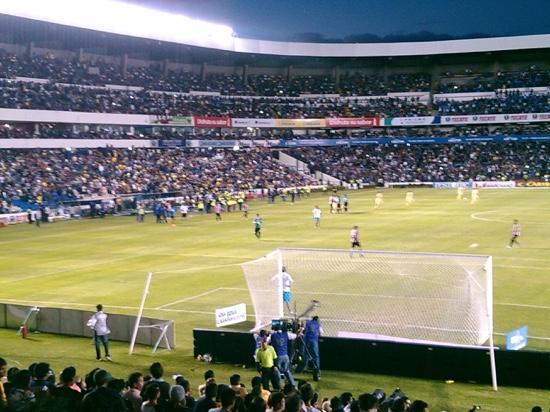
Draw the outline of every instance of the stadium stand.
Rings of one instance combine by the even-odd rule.
[[[361,138],[398,137],[410,137],[495,136],[542,136],[550,132],[550,123],[532,124],[470,125],[458,126],[453,125],[443,126],[401,127],[384,128],[376,127],[365,129],[312,129],[298,135],[294,134],[293,129],[264,129],[250,130],[246,128],[176,128],[162,127],[91,125],[77,126],[69,124],[49,124],[39,123],[32,127],[15,123],[11,124],[7,123],[0,127],[0,139],[28,139],[32,138],[55,139],[162,139],[167,140],[190,139],[225,140],[267,140],[280,139],[284,140],[305,139]]]
[[[315,179],[290,169],[274,161],[269,150],[259,148],[242,151],[193,149],[180,150],[164,149],[114,149],[107,148],[92,150],[5,150],[0,161],[0,192],[8,203],[15,199],[29,201],[40,195],[47,201],[63,201],[76,199],[86,196],[99,196],[135,193],[175,193],[179,196],[210,192],[217,193],[247,191],[255,189],[301,186],[317,183]]]
[[[291,150],[289,154],[305,162],[312,170],[319,170],[344,181],[382,184],[387,181],[392,182],[432,182],[482,180],[517,180],[533,178],[539,179],[548,174],[548,155],[550,148],[547,142],[528,142],[524,143],[509,142],[505,143],[481,143],[473,144],[400,146],[388,145],[353,147],[321,148],[299,148]]]

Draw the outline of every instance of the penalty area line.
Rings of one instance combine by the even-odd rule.
[[[159,306],[153,309],[158,310],[164,309],[166,308],[177,304],[186,302],[215,293],[221,290],[219,289],[221,288],[215,288],[200,294],[191,296]]]
[[[230,264],[214,265],[210,266],[196,267],[192,267],[184,269],[165,270],[163,271],[153,271],[153,275],[159,274],[176,273],[180,273],[196,271],[215,269],[234,266],[239,266],[242,264],[240,263],[232,263]]]

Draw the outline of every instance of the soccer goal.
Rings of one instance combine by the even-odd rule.
[[[264,257],[242,265],[255,313],[255,329],[263,328],[273,320],[286,316],[282,299],[282,277],[278,275],[284,266],[293,279],[292,290],[292,302],[298,313],[310,307],[315,300],[314,313],[321,318],[325,336],[473,347],[484,347],[490,350],[493,387],[496,391],[496,378],[493,341],[492,286],[492,260],[490,256],[452,254],[338,250],[320,249],[291,249],[281,248]]]

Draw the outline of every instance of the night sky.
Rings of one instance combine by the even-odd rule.
[[[287,41],[339,41],[356,42],[369,41],[375,35],[381,40],[393,38],[426,32],[457,37],[464,37],[476,32],[492,36],[501,36],[550,33],[550,0],[375,0],[273,0],[269,1],[257,0],[124,0],[127,2],[169,11],[176,11],[189,16],[231,26],[239,37]]]

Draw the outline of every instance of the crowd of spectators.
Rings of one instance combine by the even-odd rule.
[[[550,95],[518,92],[501,92],[494,98],[483,98],[466,101],[442,100],[435,102],[432,110],[417,98],[393,98],[389,97],[372,99],[323,97],[293,98],[279,97],[269,98],[233,97],[175,94],[146,91],[120,90],[61,85],[52,83],[43,83],[0,81],[0,107],[5,108],[133,114],[150,114],[160,116],[206,116],[244,118],[293,118],[358,117],[413,117],[433,114],[448,115],[498,114],[513,113],[535,113],[550,112]]]
[[[495,98],[483,98],[466,101],[443,100],[437,102],[435,107],[439,115],[460,115],[483,114],[502,114],[525,113],[541,113],[550,111],[550,95],[546,94],[542,94],[515,92],[511,91],[507,92],[498,93]]]
[[[91,61],[57,58],[49,54],[28,56],[16,55],[0,50],[0,78],[24,77],[46,79],[56,82],[86,85],[101,85],[112,84],[142,87],[153,90],[185,92],[196,91],[218,92],[224,95],[289,96],[298,96],[302,94],[339,94],[347,96],[360,96],[385,94],[389,92],[431,91],[430,76],[426,74],[391,74],[385,81],[381,76],[358,74],[344,74],[338,81],[331,75],[295,75],[290,77],[279,75],[248,75],[245,83],[243,76],[231,74],[208,73],[203,76],[198,74],[179,70],[163,70],[160,64],[152,64],[148,66],[128,66],[124,73],[119,63],[108,62],[102,58]]]
[[[92,150],[4,150],[0,162],[0,197],[8,203],[15,199],[31,201],[39,196],[52,202],[80,199],[85,197],[141,193],[148,194],[178,193],[183,194],[237,192],[258,189],[291,187],[318,184],[317,180],[307,175],[292,170],[275,161],[267,148],[257,148],[240,150],[178,149],[124,149],[101,148]],[[311,171],[321,171],[344,181],[371,184],[406,181],[443,181],[548,179],[550,147],[546,142],[504,142],[497,143],[440,144],[420,145],[383,145],[354,147],[300,148],[292,149],[287,153],[305,162]]]
[[[162,93],[141,90],[141,91],[88,88],[50,83],[35,83],[0,81],[0,107],[7,108],[111,113],[150,114],[162,116],[180,115],[185,116],[222,116],[240,118],[302,118],[396,116],[420,116],[429,114],[427,106],[419,102],[417,98],[344,99],[328,97],[296,99],[282,97],[274,98],[263,98],[204,96]]]
[[[255,129],[251,130],[247,128],[195,128],[181,127],[177,128],[137,126],[133,127],[117,126],[76,126],[69,124],[55,124],[41,123],[36,125],[6,124],[0,126],[0,139],[31,138],[82,139],[146,139],[169,140],[194,139],[199,140],[265,140],[324,139],[382,138],[387,137],[395,138],[434,137],[494,136],[498,135],[509,136],[546,135],[550,133],[550,123],[482,125],[460,125],[404,127],[376,127],[364,129],[312,129],[300,134],[295,134],[293,129]]]
[[[303,186],[317,183],[312,177],[293,170],[275,161],[268,149],[258,148],[241,150],[175,149],[123,149],[102,148],[91,150],[3,150],[0,159],[0,197],[9,202],[16,198],[27,202],[40,196],[49,201],[69,200],[93,196],[118,195],[133,193],[183,193],[189,195],[204,192],[237,192],[258,189]]]
[[[204,382],[196,388],[192,387],[190,381],[181,375],[174,375],[172,383],[168,380],[162,364],[158,362],[152,364],[147,372],[137,371],[130,373],[126,379],[115,378],[104,368],[94,368],[81,378],[74,366],[65,367],[58,378],[47,362],[32,363],[27,369],[17,366],[9,367],[4,359],[0,357],[0,375],[4,382],[0,386],[0,411],[13,412],[241,412],[389,412],[428,412],[428,402],[410,399],[402,390],[397,390],[387,396],[383,390],[375,389],[370,393],[354,394],[346,392],[331,398],[323,397],[306,380],[299,380],[295,385],[288,383],[280,389],[265,387],[260,376],[254,376],[248,387],[239,374],[233,374],[225,384],[217,378],[213,369],[204,373]]]
[[[287,153],[305,162],[311,170],[319,170],[346,182],[362,182],[366,184],[382,184],[386,182],[411,182],[415,181],[430,182],[481,180],[499,181],[503,180],[548,179],[550,175],[548,160],[550,156],[550,144],[543,142],[507,142],[501,143],[436,144],[426,145],[384,145],[352,147],[306,148],[293,149]]]
[[[134,86],[152,90],[184,92],[197,91],[219,92],[224,95],[241,96],[249,95],[264,96],[298,96],[302,94],[339,94],[343,96],[366,96],[381,95],[391,92],[429,92],[433,89],[431,75],[424,73],[404,73],[390,74],[385,78],[379,75],[346,72],[340,75],[338,79],[331,75],[293,75],[289,77],[285,75],[250,74],[244,79],[242,75],[213,73],[200,74],[165,68],[159,62],[152,62],[147,66],[127,65],[126,70],[122,69],[120,57],[102,58],[80,61],[74,58],[57,57],[52,54],[40,55],[16,55],[0,49],[0,78],[27,77],[45,79],[55,82],[88,85],[103,85],[110,84]],[[456,75],[448,73],[442,75],[437,87],[438,93],[475,92],[493,91],[503,88],[550,86],[550,71],[534,66],[529,66],[523,70],[511,71],[501,71],[497,73],[473,73],[471,69]]]
[[[385,82],[382,77],[376,76],[370,76],[362,74],[345,75],[340,77],[338,92],[344,96],[369,96],[384,95],[391,92],[431,92],[431,80],[429,75],[421,73],[416,74],[390,74]]]
[[[520,88],[545,87],[550,86],[550,70],[541,69],[536,66],[532,65],[523,70],[513,71],[500,71],[495,74],[489,73],[481,73],[477,74],[469,73],[461,74],[454,76],[449,76],[449,74],[441,79],[438,89],[439,93],[485,92],[501,89]]]

